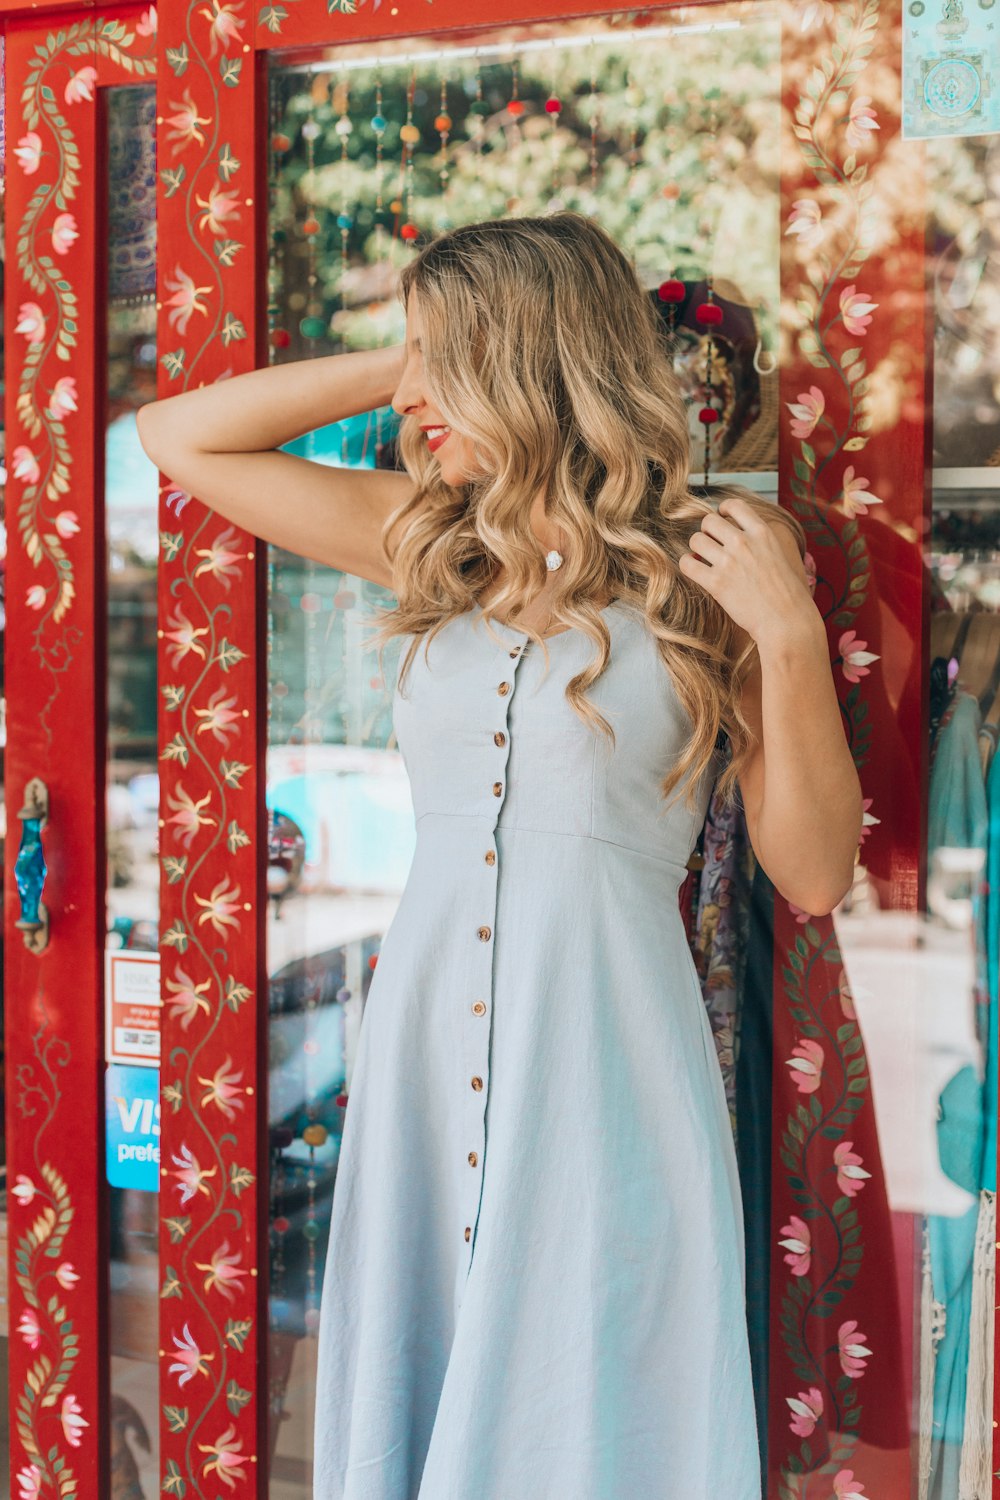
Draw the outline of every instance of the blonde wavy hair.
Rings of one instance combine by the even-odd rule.
[[[404,307],[415,290],[422,308],[424,377],[443,418],[453,430],[470,436],[485,473],[455,487],[445,483],[415,419],[403,418],[398,441],[401,460],[416,486],[411,497],[390,515],[382,532],[399,605],[376,613],[379,652],[394,635],[414,635],[398,674],[401,688],[421,638],[431,639],[448,621],[472,608],[501,571],[506,582],[486,613],[501,620],[518,616],[547,581],[546,561],[528,520],[532,502],[544,489],[547,512],[567,534],[566,558],[552,602],[552,620],[590,635],[597,649],[593,659],[567,683],[566,697],[584,720],[614,738],[612,726],[584,695],[610,661],[610,636],[596,599],[610,595],[641,609],[693,727],[689,742],[660,784],[665,798],[686,781],[688,806],[693,806],[699,777],[713,764],[719,794],[729,802],[754,736],[740,709],[741,686],[757,654],[720,605],[677,567],[692,533],[725,496],[739,494],[770,522],[790,528],[804,557],[806,534],[791,514],[739,487],[719,487],[705,500],[689,489],[690,438],[684,401],[672,367],[666,330],[629,260],[599,224],[577,212],[470,223],[436,237],[403,268],[399,288]],[[537,630],[524,626],[525,634],[548,650]],[[730,752],[720,773],[724,735]]]

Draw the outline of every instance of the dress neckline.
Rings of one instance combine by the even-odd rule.
[[[543,642],[548,643],[563,636],[583,633],[580,626],[569,626],[545,636],[540,637]],[[491,616],[492,623],[514,636],[529,639],[528,632],[517,628],[504,621]],[[622,606],[622,601],[618,598],[614,598],[598,612],[603,616]],[[472,607],[480,618],[485,618],[486,613],[483,607],[477,603]]]

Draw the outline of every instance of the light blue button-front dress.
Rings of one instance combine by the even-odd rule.
[[[596,648],[578,629],[556,633],[542,646],[476,609],[450,621],[417,655],[394,697],[394,720],[413,795],[418,830],[413,864],[369,989],[345,1121],[321,1306],[315,1438],[315,1500],[760,1500],[759,1456],[744,1305],[743,1220],[735,1154],[720,1068],[678,905],[678,890],[707,808],[712,776],[706,775],[693,811],[679,798],[666,810],[658,787],[691,727],[642,614],[621,600],[604,609],[612,660],[587,695],[616,728],[616,747],[580,720],[564,690]]]

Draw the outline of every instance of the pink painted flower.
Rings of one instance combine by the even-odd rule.
[[[844,1373],[851,1378],[859,1378],[865,1373],[866,1367],[865,1361],[873,1354],[864,1344],[865,1335],[858,1330],[857,1320],[849,1320],[841,1324],[838,1329],[839,1358]]]
[[[216,181],[207,199],[195,194],[195,200],[199,208],[203,208],[205,212],[200,217],[198,226],[201,230],[207,226],[211,235],[224,235],[229,220],[241,218],[239,206],[241,200],[238,194],[227,191],[222,184]]]
[[[243,1446],[243,1439],[236,1440],[236,1427],[232,1424],[210,1445],[198,1445],[199,1451],[212,1455],[203,1466],[203,1476],[215,1472],[228,1487],[235,1489],[234,1476],[243,1480],[247,1477],[244,1469],[247,1459],[239,1453]]]
[[[811,595],[815,595],[817,579],[817,565],[814,556],[807,550],[804,555],[803,564],[805,570],[808,587]]]
[[[798,1436],[806,1438],[812,1434],[824,1411],[824,1402],[822,1392],[813,1386],[808,1392],[800,1391],[796,1397],[786,1397],[786,1402],[792,1411],[791,1430]]]
[[[55,1273],[56,1278],[65,1291],[71,1291],[80,1278],[71,1262],[61,1262]]]
[[[862,1166],[863,1158],[852,1150],[853,1142],[844,1140],[836,1146],[833,1154],[837,1172],[837,1182],[839,1190],[848,1197],[857,1196],[871,1175]]]
[[[242,910],[242,904],[239,900],[241,887],[229,887],[228,878],[224,876],[213,889],[209,898],[203,898],[195,894],[194,900],[204,908],[198,920],[200,925],[209,922],[220,936],[227,936],[227,927],[238,929],[241,923],[235,914]]]
[[[245,20],[239,18],[235,13],[243,9],[242,3],[234,4],[222,3],[218,0],[211,0],[211,9],[202,8],[199,13],[210,20],[210,57],[215,58],[221,44],[223,52],[227,52],[230,42],[241,45],[240,29],[246,24]]]
[[[44,585],[36,584],[29,587],[26,592],[26,603],[28,607],[36,610],[40,610],[44,607],[47,597],[47,592]]]
[[[240,575],[242,562],[246,559],[246,552],[233,546],[237,536],[235,528],[228,527],[216,536],[210,547],[196,550],[195,555],[206,559],[196,567],[194,575],[196,578],[207,573],[221,582],[225,588],[229,589],[229,579]]]
[[[216,1175],[218,1169],[215,1165],[209,1169],[203,1169],[191,1150],[186,1144],[182,1142],[179,1155],[173,1155],[172,1159],[178,1170],[171,1172],[178,1180],[176,1185],[180,1192],[180,1204],[184,1205],[200,1193],[211,1199],[211,1193],[205,1181]]]
[[[36,302],[22,302],[19,308],[18,321],[15,328],[15,332],[26,335],[29,346],[36,346],[44,343],[46,335],[46,320],[41,306]]]
[[[64,98],[66,103],[73,103],[83,101],[92,101],[94,97],[93,91],[97,78],[97,69],[93,66],[87,65],[75,72],[72,76],[64,91]]]
[[[880,826],[881,820],[868,812],[875,800],[872,798],[863,799],[863,822],[862,829],[859,841],[859,845],[863,842],[872,826]]]
[[[853,1470],[842,1469],[834,1476],[833,1483],[836,1500],[866,1500],[863,1487],[863,1482],[854,1478]]]
[[[875,110],[871,106],[871,96],[858,96],[852,100],[846,134],[848,141],[853,148],[857,149],[871,142],[875,131],[880,129]]]
[[[856,284],[843,289],[839,300],[840,312],[845,327],[850,334],[857,336],[865,335],[872,320],[872,314],[879,304],[869,301],[865,294],[857,292]]]
[[[811,1232],[805,1221],[795,1215],[791,1215],[789,1221],[780,1231],[784,1237],[778,1244],[788,1252],[783,1258],[794,1276],[804,1276],[808,1274],[811,1257]]]
[[[798,924],[802,925],[810,921],[813,914],[798,906],[789,900],[785,900],[789,910]]]
[[[165,820],[168,825],[176,825],[178,839],[189,849],[196,833],[204,826],[215,826],[216,820],[204,814],[202,810],[211,802],[212,795],[210,791],[202,798],[195,802],[182,786],[178,781],[176,795],[168,793],[168,805],[173,811]]]
[[[36,1188],[30,1178],[23,1174],[17,1174],[15,1185],[12,1190],[13,1194],[23,1206],[29,1205],[33,1200],[36,1194]]]
[[[785,234],[798,237],[803,245],[811,248],[821,242],[825,233],[820,206],[814,199],[796,199],[793,204]]]
[[[212,1078],[198,1075],[198,1082],[206,1085],[206,1090],[199,1102],[202,1109],[208,1103],[214,1103],[228,1119],[234,1119],[236,1111],[244,1109],[244,1100],[241,1096],[248,1091],[244,1088],[239,1086],[238,1082],[244,1075],[243,1070],[231,1071],[232,1059],[228,1054],[224,1063],[218,1067]]]
[[[179,1373],[178,1385],[182,1387],[196,1375],[209,1375],[209,1362],[215,1357],[214,1353],[206,1353],[200,1350],[193,1338],[188,1324],[185,1323],[181,1339],[175,1334],[171,1334],[177,1351],[177,1357],[169,1367],[169,1373]]]
[[[838,983],[839,999],[842,1013],[846,1019],[857,1020],[857,1015],[851,990],[846,970],[842,967],[839,972]]]
[[[165,277],[165,286],[173,294],[166,299],[165,305],[172,310],[167,316],[171,329],[182,335],[186,334],[188,323],[193,312],[207,313],[207,305],[197,300],[214,289],[210,286],[196,286],[193,280],[178,263],[175,272],[176,280]]]
[[[52,228],[51,235],[53,249],[59,254],[67,254],[79,235],[75,214],[64,212],[57,215]]]
[[[211,989],[212,983],[210,978],[198,985],[179,965],[176,970],[177,979],[166,978],[166,988],[173,992],[168,998],[166,1002],[175,1018],[180,1018],[181,1028],[186,1031],[199,1011],[203,1011],[207,1015],[211,1015],[210,1007],[204,996]]]
[[[48,409],[49,415],[56,420],[61,420],[70,413],[78,410],[77,397],[77,387],[76,378],[71,376],[64,376],[57,380],[49,398]]]
[[[204,1290],[215,1289],[229,1301],[233,1300],[232,1286],[242,1289],[239,1284],[244,1280],[248,1273],[239,1267],[242,1253],[228,1254],[229,1244],[227,1239],[215,1250],[209,1263],[195,1263],[195,1267],[209,1272],[204,1283]]]
[[[867,514],[868,506],[883,504],[882,500],[870,491],[870,481],[866,478],[856,477],[854,466],[848,466],[844,473],[842,497],[844,508],[851,517],[861,514]]]
[[[14,477],[29,484],[36,484],[40,476],[40,466],[35,456],[26,445],[18,445],[13,450],[11,457],[11,471]]]
[[[175,485],[164,486],[165,501],[167,508],[172,510],[179,519],[185,507],[190,502],[192,495],[188,492]]]
[[[870,665],[880,659],[879,655],[867,651],[867,642],[857,638],[855,631],[851,630],[841,634],[838,643],[838,649],[841,660],[841,669],[846,680],[852,683],[858,683],[863,676],[869,675]]]
[[[38,1320],[37,1313],[29,1309],[22,1312],[20,1318],[17,1331],[21,1335],[28,1347],[33,1350],[39,1347],[41,1340],[41,1330]]]
[[[58,513],[54,523],[57,532],[62,539],[67,540],[80,531],[77,513],[69,510],[65,510]]]
[[[158,27],[158,20],[157,9],[155,5],[151,5],[141,16],[135,27],[136,33],[141,36],[156,36]]]
[[[68,1444],[73,1447],[81,1447],[82,1437],[82,1429],[91,1425],[82,1417],[82,1409],[75,1395],[70,1393],[63,1397],[61,1408],[61,1419],[64,1435]]]
[[[43,140],[37,132],[29,131],[20,138],[14,153],[26,175],[30,175],[38,171],[43,151]]]
[[[166,649],[171,661],[174,670],[189,653],[193,652],[203,661],[207,659],[207,654],[203,645],[199,644],[199,638],[209,636],[209,627],[195,627],[185,614],[182,604],[168,618],[168,627],[164,632],[164,638],[173,643]]]
[[[803,441],[810,437],[825,411],[825,398],[821,389],[814,385],[807,392],[799,394],[796,402],[792,403],[786,402],[793,418],[791,429],[793,437]]]
[[[37,1500],[41,1493],[42,1472],[35,1464],[30,1464],[17,1471],[17,1481],[19,1488],[19,1495],[18,1500]]]
[[[820,1087],[825,1052],[819,1043],[811,1039],[805,1039],[793,1048],[793,1056],[785,1061],[792,1071],[792,1077],[799,1091],[803,1093],[813,1093]]]
[[[209,700],[209,707],[202,709],[194,709],[194,715],[201,721],[198,726],[197,733],[211,732],[220,744],[227,746],[227,736],[238,736],[240,724],[247,714],[236,706],[239,698],[234,694],[226,696],[225,687],[219,687]]]
[[[170,128],[167,135],[168,141],[176,141],[181,143],[174,147],[174,154],[192,142],[204,146],[206,138],[200,127],[211,123],[211,117],[203,117],[198,114],[197,105],[188,86],[181,102],[171,101],[171,106],[175,112],[166,118],[166,123]]]

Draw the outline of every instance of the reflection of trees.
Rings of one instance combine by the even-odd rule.
[[[723,33],[679,26],[675,37],[646,36],[632,15],[505,29],[511,52],[481,58],[482,100],[476,98],[475,60],[468,56],[392,66],[392,44],[380,43],[384,171],[381,219],[376,215],[375,72],[367,67],[316,75],[311,86],[303,73],[273,72],[279,124],[272,139],[290,148],[276,154],[273,220],[277,269],[283,283],[275,298],[291,341],[286,358],[300,357],[298,320],[313,301],[312,313],[350,347],[369,347],[400,335],[399,314],[385,303],[392,300],[392,269],[413,254],[398,232],[411,210],[408,185],[401,170],[400,128],[406,122],[406,92],[414,67],[413,122],[421,134],[412,161],[412,217],[421,232],[418,247],[447,225],[509,215],[541,214],[562,207],[594,215],[635,259],[643,281],[653,287],[672,272],[697,281],[709,270],[735,284],[751,305],[777,303],[777,120],[778,34],[776,6],[761,4],[751,16],[740,6],[713,7],[713,21],[741,19],[741,25]],[[307,209],[318,224],[314,297],[308,299]],[[552,49],[518,50],[520,43],[545,35],[564,38],[576,33],[581,43]],[[452,121],[445,157],[440,153],[441,72],[447,80],[447,111]],[[301,130],[310,114],[318,129],[310,174]],[[345,160],[336,124],[344,111],[351,122]],[[581,39],[619,27],[626,34],[591,46]],[[353,222],[346,231],[346,271],[338,216],[346,211]],[[518,118],[508,112],[517,56]],[[563,107],[557,116],[546,111],[546,100],[556,96]],[[499,35],[475,32],[475,42],[488,45]],[[365,57],[358,47],[337,50],[346,58]],[[398,51],[423,51],[412,40],[398,44]],[[713,109],[718,112],[717,138],[709,134]]]
[[[988,137],[969,139],[939,139],[927,144],[927,166],[930,219],[928,242],[936,327],[935,366],[934,457],[938,466],[1000,465],[1000,360],[996,332],[1000,324],[1000,140]]]

